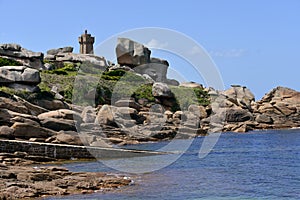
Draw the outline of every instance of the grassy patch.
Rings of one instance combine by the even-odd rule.
[[[101,75],[101,79],[108,80],[118,81],[131,82],[143,82],[145,79],[142,77],[134,73],[125,71],[123,70],[114,70],[112,71],[105,72]]]
[[[172,109],[173,111],[182,110],[187,110],[189,106],[193,104],[206,106],[210,104],[209,97],[208,93],[205,91],[199,88],[191,88],[175,86],[170,86],[171,91],[173,92],[176,100],[176,104],[174,105]]]
[[[61,75],[76,76],[77,74],[78,69],[78,65],[73,63],[64,63],[64,67],[52,70],[48,70],[42,72],[44,73],[51,74]]]
[[[136,100],[144,98],[146,99],[150,102],[154,102],[155,100],[154,96],[152,94],[152,84],[146,84],[139,86],[134,93],[132,97],[134,97]]]
[[[10,59],[0,57],[0,67],[3,66],[22,66],[22,64],[20,62]]]
[[[15,95],[20,97],[30,102],[32,102],[37,99],[54,99],[54,96],[49,92],[45,91],[41,91],[34,93],[29,92],[24,90],[17,90],[3,86],[0,87],[0,92],[3,93],[10,95]]]

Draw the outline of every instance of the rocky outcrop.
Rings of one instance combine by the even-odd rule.
[[[15,122],[11,128],[15,130],[14,131],[13,134],[14,138],[21,138],[25,139],[36,138],[47,138],[57,134],[55,131],[42,127],[36,124],[32,125],[34,124],[25,123]]]
[[[43,69],[44,69],[43,62],[43,54],[39,52],[33,52],[24,48],[17,44],[0,44],[0,57],[11,59],[16,61],[27,67],[33,68],[38,70]]]
[[[141,108],[141,106],[137,103],[136,103],[134,99],[121,99],[117,101],[113,104],[117,107],[126,107],[133,108],[137,110],[140,110]]]
[[[62,53],[72,53],[73,51],[73,47],[64,47],[56,49],[51,49],[47,51],[47,55],[56,55]]]
[[[277,87],[263,97],[260,101],[256,102],[254,108],[254,112],[256,116],[256,121],[260,123],[259,128],[267,129],[270,128],[291,128],[300,126],[300,93],[296,91],[289,88],[281,87]]]
[[[53,195],[53,196],[58,195],[83,194],[92,193],[102,191],[106,191],[119,188],[120,187],[130,185],[131,179],[122,175],[114,175],[110,174],[89,172],[70,172],[68,169],[56,166],[42,167],[37,167],[27,166],[34,164],[39,165],[43,162],[48,162],[54,160],[46,157],[34,156],[29,155],[25,152],[15,152],[14,154],[4,153],[0,153],[0,199],[23,199],[43,197]]]
[[[248,88],[237,85],[231,85],[233,86],[229,89],[221,93],[224,95],[225,95],[227,100],[235,105],[244,109],[252,110],[251,105],[255,102],[255,98],[253,94]]]
[[[168,61],[157,58],[150,58],[151,52],[148,48],[141,44],[129,39],[125,38],[118,38],[116,49],[116,54],[119,65],[123,66],[127,66],[131,68],[136,72],[142,75],[148,75],[152,79],[157,82],[168,82],[167,76],[167,72],[169,65]],[[170,81],[171,84],[177,84],[176,82]]]
[[[11,88],[18,90],[25,90],[30,92],[34,92],[39,90],[39,89],[36,85],[40,83],[41,80],[40,75],[38,70],[34,69],[24,66],[4,66],[0,67],[0,85],[4,85]]]
[[[117,60],[120,65],[124,65],[132,67],[135,67],[143,64],[150,63],[150,56],[151,52],[148,48],[141,44],[129,39],[125,38],[118,38],[116,49]]]
[[[39,84],[41,80],[38,70],[30,68],[23,66],[3,66],[1,67],[0,68],[0,83],[4,84],[15,83],[34,84]]]
[[[95,68],[99,69],[103,71],[108,67],[106,59],[103,57],[98,56],[90,54],[79,54],[71,53],[71,47],[66,47],[64,48],[58,49],[54,49],[47,51],[47,55],[45,56],[45,60],[46,60],[53,63],[58,66],[62,66],[64,65],[60,63],[66,63],[64,62],[73,63],[79,63],[86,66],[90,67],[91,66]]]
[[[174,97],[174,95],[170,89],[167,84],[163,83],[156,82],[158,83],[154,83],[152,87],[152,94],[154,97],[161,98],[170,98]]]
[[[191,88],[195,88],[204,89],[203,85],[198,83],[192,82],[182,82],[184,83],[180,83],[179,86],[184,87]]]

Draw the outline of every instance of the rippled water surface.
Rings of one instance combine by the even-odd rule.
[[[229,133],[223,134],[211,153],[207,157],[200,159],[198,154],[203,138],[199,138],[195,139],[188,151],[179,159],[174,163],[163,169],[153,172],[145,174],[135,175],[134,185],[113,192],[84,195],[67,196],[60,199],[117,199],[128,200],[137,199],[154,200],[210,199],[300,199],[300,130],[286,130],[284,131],[276,131],[254,132],[247,134],[237,134]],[[103,171],[115,173],[117,172],[98,162],[88,162],[86,163],[74,163],[65,165],[71,170],[76,171]],[[159,143],[147,144],[128,147],[129,148],[150,149],[156,149],[167,144],[164,141]],[[177,140],[178,145],[185,141]],[[49,199],[58,199],[60,198],[57,197]]]

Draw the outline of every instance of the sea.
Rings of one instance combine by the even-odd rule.
[[[300,129],[292,130],[280,130],[258,131],[240,134],[234,133],[223,133],[220,137],[215,145],[207,155],[203,157],[199,157],[199,150],[204,141],[205,137],[201,137],[197,138],[192,141],[182,140],[173,141],[178,147],[183,146],[188,142],[191,142],[189,148],[185,151],[174,162],[163,167],[150,171],[137,174],[130,172],[126,172],[116,170],[114,166],[101,161],[68,163],[63,165],[72,171],[94,171],[105,172],[115,174],[125,175],[133,179],[132,185],[108,192],[101,192],[84,195],[78,195],[46,198],[47,200],[62,199],[92,199],[115,200],[200,200],[222,200],[243,199],[247,200],[276,199],[287,199],[292,200],[300,199]],[[160,142],[156,143],[152,143],[128,146],[126,148],[133,149],[156,150],[168,145],[171,142]],[[168,155],[164,155],[153,161],[154,162],[164,161],[168,160]],[[125,158],[123,159],[118,159],[118,163],[126,163],[135,158]],[[146,165],[135,160],[135,165],[149,170]],[[151,155],[148,159],[153,159]]]

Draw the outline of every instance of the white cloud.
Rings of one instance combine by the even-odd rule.
[[[191,55],[196,55],[203,52],[201,48],[197,46],[193,46],[195,47],[191,47],[193,48],[189,51],[191,52],[187,52]]]
[[[166,42],[161,42],[155,39],[151,39],[145,46],[149,48],[163,49],[167,47],[168,45],[168,43]]]
[[[208,51],[209,55],[213,57],[217,57],[230,58],[236,58],[241,57],[245,55],[246,51],[245,49],[232,49],[228,50],[212,50]]]

